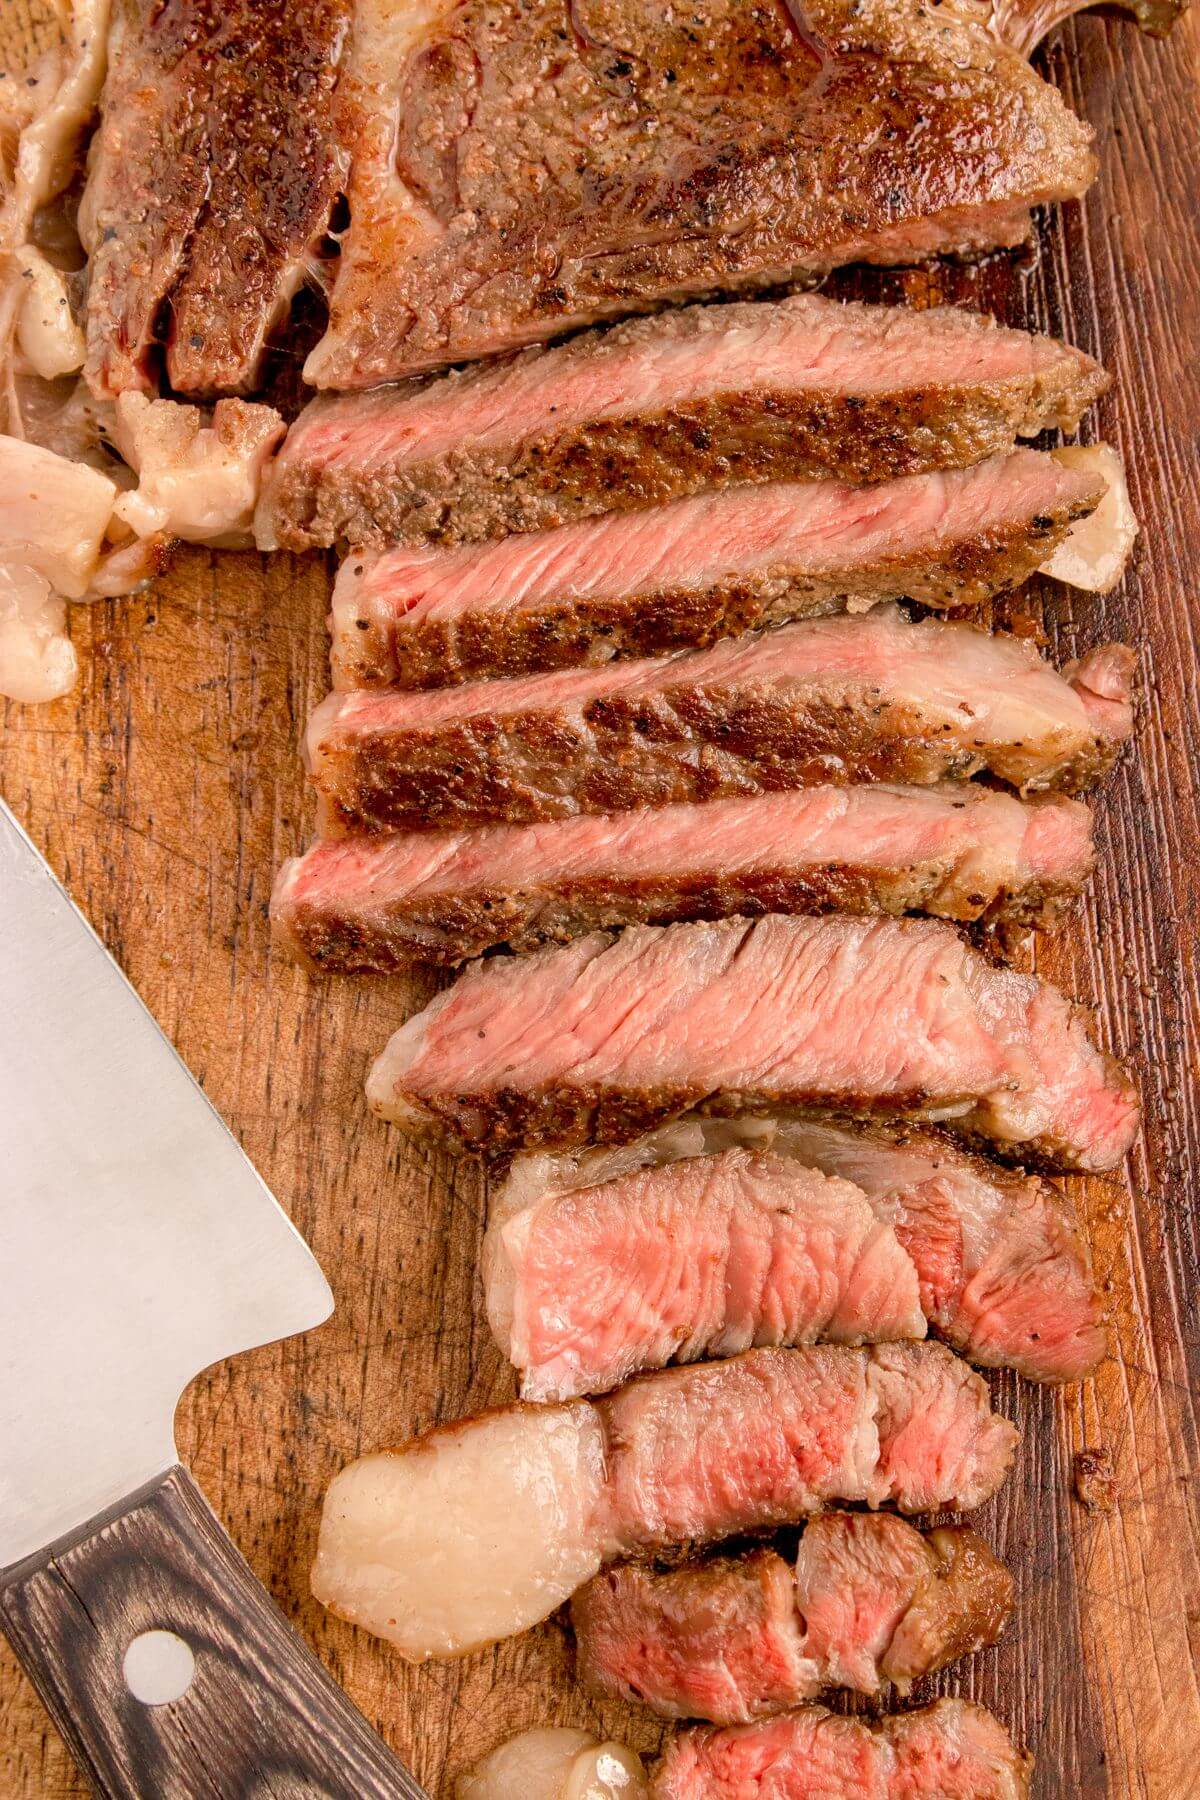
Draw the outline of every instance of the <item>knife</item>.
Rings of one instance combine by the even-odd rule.
[[[216,1359],[316,1326],[331,1314],[332,1294],[313,1256],[118,968],[0,801],[0,1470],[0,1624],[84,1773],[99,1794],[135,1800],[248,1800],[249,1796],[426,1798],[303,1642],[239,1556],[176,1454],[172,1420],[183,1387]]]

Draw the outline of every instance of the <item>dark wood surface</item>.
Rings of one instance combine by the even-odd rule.
[[[346,1800],[425,1800],[421,1790],[353,1706],[234,1549],[187,1471],[177,1467],[47,1556],[33,1557],[0,1588],[0,1625],[80,1765],[105,1800],[212,1800],[212,1796],[344,1796]],[[144,1705],[124,1680],[124,1653],[137,1637],[154,1630],[173,1633],[190,1648],[194,1661],[186,1690],[162,1704]]]
[[[431,980],[313,982],[271,953],[265,912],[274,866],[306,840],[312,814],[294,749],[307,710],[326,690],[328,571],[321,562],[186,553],[151,595],[73,615],[84,674],[77,694],[45,710],[7,708],[0,740],[0,785],[313,1245],[337,1292],[336,1318],[315,1335],[222,1364],[195,1383],[179,1409],[179,1447],[244,1554],[358,1703],[433,1790],[507,1733],[536,1721],[598,1726],[653,1748],[658,1730],[621,1706],[596,1708],[572,1687],[567,1633],[557,1624],[456,1664],[410,1669],[388,1648],[323,1615],[306,1590],[321,1492],[334,1470],[358,1451],[512,1395],[512,1382],[482,1322],[475,1271],[484,1188],[476,1168],[374,1123],[360,1104],[365,1065],[392,1027],[434,988]],[[1200,1551],[1197,1448],[1200,1008],[1196,970],[1200,844],[1196,628],[1200,569],[1200,17],[1194,13],[1164,46],[1142,39],[1128,24],[1086,15],[1055,35],[1042,63],[1099,131],[1102,175],[1087,200],[1044,224],[1036,257],[938,273],[842,279],[838,290],[922,302],[945,296],[1062,332],[1109,363],[1118,383],[1087,428],[1123,449],[1144,533],[1130,578],[1106,601],[1032,590],[1011,611],[1045,624],[1056,655],[1120,634],[1140,646],[1143,673],[1139,741],[1101,800],[1102,865],[1084,912],[1035,952],[1038,969],[1097,1003],[1100,1033],[1131,1059],[1144,1088],[1147,1130],[1122,1183],[1074,1182],[1114,1321],[1113,1354],[1093,1382],[1057,1395],[999,1376],[995,1397],[1026,1433],[1013,1478],[979,1523],[1019,1576],[1019,1614],[1003,1645],[920,1690],[966,1692],[990,1704],[1039,1755],[1038,1800],[1181,1800],[1200,1791]],[[30,1687],[0,1659],[0,1794],[60,1800],[82,1786]],[[1072,1496],[1072,1454],[1104,1445],[1113,1455],[1118,1493],[1112,1512],[1088,1512]]]

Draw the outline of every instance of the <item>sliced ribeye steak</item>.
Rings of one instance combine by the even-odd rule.
[[[115,0],[110,30],[109,71],[80,214],[80,233],[90,254],[87,323],[89,384],[100,397],[157,385],[152,360],[163,314],[167,315],[166,370],[172,388],[188,394],[249,393],[256,386],[266,342],[315,266],[314,259],[348,166],[339,140],[335,90],[352,7],[341,0]]]
[[[805,1707],[773,1720],[721,1729],[691,1728],[671,1740],[651,1787],[655,1800],[843,1800],[1028,1800],[1034,1758],[1018,1748],[994,1716],[974,1702],[948,1697],[915,1711],[869,1721],[838,1716],[820,1707]]]
[[[391,971],[420,960],[453,965],[501,945],[523,951],[599,928],[779,912],[925,913],[959,919],[1043,924],[1057,917],[1086,880],[1093,864],[1092,815],[1079,801],[1048,795],[1028,801],[970,782],[923,788],[877,784],[824,787],[601,816],[584,815],[537,825],[325,839],[281,868],[270,906],[276,939],[309,966],[330,971]]]
[[[297,420],[264,490],[257,523],[260,547],[478,540],[549,528],[608,510],[647,507],[719,483],[833,477],[858,484],[980,461],[1049,426],[1073,431],[1087,406],[1109,385],[1093,359],[1050,338],[998,328],[991,319],[948,307],[920,312],[795,295],[781,301],[691,307],[580,336],[552,349],[535,348],[498,363],[357,396],[319,396]]]
[[[1061,676],[1028,642],[931,617],[913,624],[900,609],[884,607],[863,615],[838,615],[720,642],[705,650],[420,692],[364,690],[331,695],[312,713],[306,736],[306,764],[324,803],[326,830],[421,830],[501,822],[526,823],[876,779],[925,785],[986,771],[1024,790],[1084,788],[1106,771],[1133,726],[1129,697],[1133,653],[1117,645],[1098,650]]]
[[[997,1492],[1014,1454],[1019,1433],[991,1410],[985,1383],[938,1345],[890,1345],[868,1351],[837,1346],[753,1351],[739,1358],[642,1377],[606,1401],[501,1409],[433,1431],[405,1446],[364,1456],[341,1471],[326,1493],[312,1583],[315,1596],[341,1616],[393,1642],[411,1659],[460,1654],[543,1620],[608,1561],[790,1524],[841,1500],[914,1512],[978,1506]]]
[[[1064,1194],[1041,1180],[991,1166],[928,1129],[855,1130],[778,1114],[769,1118],[687,1119],[615,1149],[519,1156],[493,1196],[482,1261],[487,1311],[499,1346],[520,1371],[525,1399],[565,1399],[614,1386],[640,1369],[740,1351],[753,1345],[922,1338],[928,1325],[961,1353],[986,1366],[1009,1366],[1038,1381],[1078,1379],[1094,1371],[1106,1348],[1101,1306],[1072,1207]]]
[[[370,1072],[366,1091],[375,1112],[416,1130],[453,1130],[470,1147],[496,1154],[521,1148],[627,1141],[690,1108],[719,1113],[793,1107],[812,1115],[938,1121],[1007,1155],[1059,1167],[1102,1171],[1118,1164],[1136,1133],[1139,1107],[1129,1079],[1090,1039],[1084,1011],[1043,980],[992,965],[941,921],[767,916],[762,919],[630,928],[617,936],[601,932],[528,957],[495,957],[476,963],[396,1032]]]
[[[503,1192],[494,1199],[483,1255],[487,1311],[498,1345],[519,1370],[524,1400],[562,1400],[612,1389],[641,1371],[773,1345],[800,1346],[821,1341],[856,1344],[922,1339],[926,1334],[917,1269],[890,1223],[879,1219],[861,1189],[771,1154],[733,1148],[719,1155],[685,1160],[522,1205]]]
[[[760,1548],[738,1557],[712,1557],[665,1570],[628,1562],[603,1571],[575,1595],[571,1607],[580,1679],[595,1696],[643,1704],[664,1718],[696,1718],[728,1726],[770,1716],[840,1686],[873,1695],[889,1682],[906,1694],[916,1680],[996,1641],[1012,1612],[1013,1579],[974,1531],[960,1525],[923,1534],[889,1514],[830,1512],[811,1521],[804,1530],[794,1570],[775,1549]]]
[[[306,363],[306,377],[319,388],[357,388],[540,341],[591,321],[650,310],[669,298],[753,288],[860,260],[894,264],[1015,243],[1026,237],[1030,206],[1083,193],[1094,173],[1092,135],[1051,87],[964,9],[930,9],[916,0],[808,0],[805,7],[708,0],[699,30],[691,11],[646,0],[496,0],[358,0],[351,67],[362,111],[349,190],[351,221],[342,249],[327,334]]]
[[[753,628],[905,598],[935,609],[976,605],[1028,579],[1049,557],[1075,520],[1093,511],[1104,493],[1103,481],[1093,470],[1065,465],[1049,455],[1023,448],[965,470],[910,476],[863,489],[829,481],[720,488],[666,504],[476,546],[411,548],[349,556],[338,573],[332,612],[334,686],[341,688],[388,686],[429,689],[484,677],[608,663],[614,655],[641,655],[704,645]]]

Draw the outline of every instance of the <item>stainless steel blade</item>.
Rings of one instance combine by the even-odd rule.
[[[0,1571],[88,1520],[176,1461],[172,1415],[187,1381],[221,1357],[313,1326],[329,1315],[333,1298],[316,1261],[136,994],[10,814],[0,802],[0,1396]]]

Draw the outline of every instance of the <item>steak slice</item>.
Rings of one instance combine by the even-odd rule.
[[[579,1676],[594,1696],[638,1702],[665,1718],[698,1718],[729,1726],[777,1713],[839,1686],[874,1695],[890,1681],[905,1694],[916,1680],[997,1640],[1013,1609],[1013,1579],[976,1533],[964,1527],[943,1528],[925,1536],[894,1515],[833,1512],[815,1517],[803,1531],[795,1573],[775,1550],[763,1548],[738,1557],[712,1558],[664,1570],[626,1562],[602,1572],[575,1595],[571,1607]]]
[[[109,71],[80,214],[80,232],[90,256],[86,379],[100,397],[157,386],[151,360],[164,312],[169,319],[165,366],[172,389],[187,394],[246,394],[256,387],[266,342],[308,275],[347,168],[335,114],[335,89],[351,11],[348,0],[115,0],[110,31]]]
[[[687,1119],[619,1149],[519,1157],[493,1196],[482,1254],[488,1318],[500,1347],[520,1372],[526,1400],[565,1399],[614,1385],[639,1369],[735,1352],[757,1344],[923,1337],[927,1323],[961,1353],[986,1366],[1010,1366],[1036,1381],[1078,1379],[1094,1371],[1106,1348],[1101,1307],[1073,1210],[1065,1196],[1044,1182],[982,1163],[930,1131],[857,1131],[782,1115],[773,1118]]]
[[[1015,1747],[1000,1723],[980,1705],[957,1698],[944,1698],[914,1712],[872,1720],[843,1718],[820,1707],[805,1707],[777,1719],[723,1729],[693,1728],[671,1740],[653,1782],[654,1800],[836,1800],[1028,1800],[1034,1759]]]
[[[939,1345],[753,1351],[740,1358],[644,1377],[604,1402],[503,1409],[433,1431],[407,1445],[363,1457],[342,1470],[326,1493],[312,1584],[316,1597],[340,1615],[389,1640],[411,1659],[458,1654],[528,1627],[546,1617],[607,1562],[629,1555],[797,1521],[839,1499],[910,1511],[977,1506],[999,1489],[1014,1453],[1018,1432],[992,1411],[984,1382]]]
[[[499,945],[525,951],[598,928],[779,912],[927,913],[955,919],[1044,923],[1060,915],[1093,867],[1092,816],[1080,802],[1051,795],[1028,801],[975,784],[946,783],[935,787],[833,786],[602,816],[582,815],[545,824],[323,840],[280,869],[270,907],[277,940],[312,967],[332,971],[391,971],[418,961],[455,965]]]
[[[600,933],[524,958],[492,958],[475,965],[396,1032],[370,1072],[366,1091],[375,1112],[415,1129],[453,1129],[467,1146],[497,1154],[521,1148],[625,1141],[691,1108],[721,1113],[791,1107],[816,1115],[938,1120],[968,1138],[987,1140],[1008,1156],[1094,1172],[1116,1166],[1136,1135],[1139,1108],[1128,1076],[1089,1037],[1083,1011],[1038,978],[992,966],[944,922],[769,916],[762,919],[630,928],[618,936]]]
[[[850,1183],[802,1169],[783,1157],[736,1148],[545,1198],[541,1205],[507,1207],[503,1192],[494,1201],[483,1255],[488,1316],[498,1344],[520,1372],[524,1400],[558,1400],[614,1388],[638,1371],[738,1353],[754,1346],[884,1342],[925,1337],[916,1267],[889,1223],[877,1219],[864,1193]]]
[[[964,470],[904,477],[866,489],[829,481],[720,488],[674,502],[478,546],[404,549],[349,557],[338,573],[331,620],[335,687],[439,688],[479,678],[608,663],[614,657],[702,646],[753,628],[906,598],[935,609],[976,605],[1026,580],[1045,562],[1075,520],[1093,511],[1105,489],[1096,472],[1026,448]]]
[[[596,320],[652,310],[667,299],[764,286],[854,261],[901,263],[1021,241],[1032,205],[1083,193],[1095,173],[1091,134],[1051,88],[964,10],[931,12],[916,0],[807,0],[807,26],[790,6],[709,0],[699,32],[689,11],[640,0],[463,0],[449,11],[437,1],[359,0],[352,66],[362,113],[349,188],[350,209],[326,335],[307,361],[305,377],[318,388],[359,388],[542,340]]]
[[[258,537],[262,548],[387,542],[472,541],[549,528],[616,508],[642,508],[716,484],[830,477],[860,483],[978,462],[1052,425],[1070,431],[1109,382],[1093,359],[1050,338],[997,327],[992,319],[947,307],[921,312],[796,295],[784,300],[691,307],[580,336],[553,349],[534,348],[506,361],[359,396],[318,397],[299,416],[263,490]]]
[[[812,620],[674,655],[418,693],[360,691],[329,696],[312,714],[306,736],[306,764],[324,802],[326,829],[379,830],[532,822],[876,779],[927,785],[986,771],[1025,790],[1080,790],[1106,771],[1132,727],[1129,693],[1133,653],[1116,646],[1098,650],[1060,676],[1025,639],[991,635],[966,624],[929,618],[914,624],[897,608],[882,608],[865,615]]]

